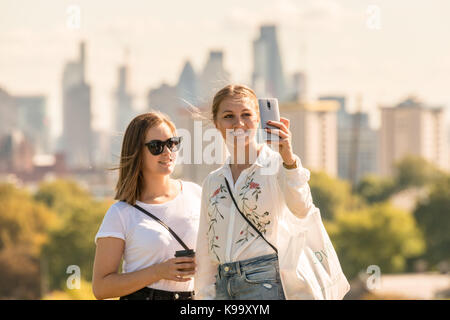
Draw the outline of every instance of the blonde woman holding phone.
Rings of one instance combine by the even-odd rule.
[[[260,120],[258,100],[253,90],[243,85],[228,85],[215,94],[212,105],[212,116],[214,124],[226,142],[230,155],[223,166],[209,174],[203,184],[201,213],[196,252],[197,270],[195,277],[195,287],[196,299],[245,300],[280,300],[296,297],[313,298],[312,287],[307,283],[287,276],[293,273],[296,278],[296,270],[287,270],[286,267],[296,267],[295,254],[288,253],[289,241],[295,238],[297,230],[286,231],[291,226],[297,226],[301,220],[307,221],[308,217],[316,215],[318,210],[313,203],[309,185],[310,172],[303,167],[299,157],[293,153],[288,119],[284,118],[263,124],[272,126],[266,132],[278,137],[274,150],[265,143],[258,143],[256,138]],[[285,263],[290,259],[295,259],[289,266]],[[305,277],[308,281],[312,278]]]
[[[182,141],[176,134],[175,125],[161,112],[150,112],[138,116],[132,120],[125,132],[120,159],[119,178],[117,183],[115,199],[120,200],[109,208],[95,237],[96,247],[93,275],[93,293],[99,299],[119,297],[124,300],[189,300],[193,298],[193,277],[195,270],[195,257],[186,253],[176,258],[174,253],[187,249],[195,249],[200,209],[201,188],[196,183],[172,179],[170,176],[174,169],[177,151]],[[122,257],[124,261],[122,274],[118,272]]]

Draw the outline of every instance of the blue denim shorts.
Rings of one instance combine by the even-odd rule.
[[[216,300],[285,300],[284,293],[280,277],[278,258],[276,254],[271,254],[245,260],[229,263],[222,264],[218,266],[218,271],[216,277]]]

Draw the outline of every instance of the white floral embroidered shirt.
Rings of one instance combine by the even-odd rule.
[[[215,299],[215,276],[219,264],[243,260],[274,253],[273,249],[249,225],[237,210],[230,196],[225,182],[226,178],[239,208],[245,215],[258,229],[270,243],[277,247],[279,232],[279,224],[286,209],[299,218],[305,217],[311,209],[315,209],[308,183],[310,176],[309,170],[303,167],[297,156],[297,169],[287,169],[283,167],[281,155],[264,144],[254,164],[242,172],[234,184],[230,167],[230,156],[223,166],[209,174],[203,184],[201,213],[196,252],[197,270],[195,277],[196,299]]]

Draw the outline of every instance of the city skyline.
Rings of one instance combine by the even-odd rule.
[[[306,72],[309,95],[316,99],[319,95],[346,95],[351,112],[357,93],[363,96],[363,109],[371,114],[371,122],[379,125],[377,105],[394,104],[413,92],[431,105],[444,105],[447,110],[450,103],[447,84],[450,78],[450,43],[443,41],[450,24],[444,13],[450,11],[450,3],[441,0],[431,7],[416,1],[398,1],[394,4],[387,1],[348,1],[345,7],[337,1],[287,1],[261,2],[250,1],[242,4],[229,0],[228,5],[204,3],[203,12],[198,12],[187,4],[179,3],[178,10],[170,10],[167,4],[132,1],[126,5],[115,3],[78,1],[76,5],[81,9],[81,29],[71,28],[67,25],[70,14],[66,10],[75,3],[67,1],[47,1],[40,6],[30,1],[0,1],[0,87],[14,95],[37,94],[47,96],[49,112],[52,116],[51,136],[62,133],[62,98],[60,88],[63,66],[76,55],[78,43],[82,40],[86,41],[87,60],[86,77],[92,88],[93,128],[110,128],[112,118],[103,115],[114,107],[112,94],[117,82],[117,67],[126,63],[130,71],[129,91],[135,96],[137,110],[145,110],[147,92],[165,83],[174,86],[185,62],[189,60],[196,71],[204,65],[210,50],[222,50],[225,55],[225,68],[230,71],[232,81],[251,84],[252,64],[252,43],[258,36],[260,26],[269,23],[277,25],[280,50],[285,73]],[[381,13],[381,28],[375,31],[367,26],[369,5],[378,5]],[[123,53],[127,47],[130,52],[126,60]]]

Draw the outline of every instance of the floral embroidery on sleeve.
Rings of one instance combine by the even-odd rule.
[[[241,189],[241,193],[239,195],[242,201],[242,205],[243,205],[241,210],[247,218],[261,233],[266,234],[266,226],[270,224],[270,220],[264,219],[269,215],[268,211],[263,212],[265,213],[260,214],[256,211],[258,207],[257,202],[261,192],[259,183],[254,182],[254,178],[255,170],[249,175],[247,177],[244,185]],[[253,231],[253,227],[247,224],[246,229],[240,232],[239,238],[235,244],[247,242],[250,237],[254,237],[256,236]],[[251,207],[248,203],[249,201],[249,197],[253,197],[255,201],[255,205]]]
[[[209,200],[210,202],[208,207],[209,227],[207,232],[209,240],[209,248],[210,252],[214,253],[218,261],[220,262],[219,256],[216,251],[216,249],[221,247],[216,243],[220,238],[216,235],[215,226],[219,218],[223,220],[224,218],[222,214],[218,208],[219,199],[226,199],[226,196],[221,193],[228,193],[225,187],[221,183],[220,186],[216,189],[212,195]]]

